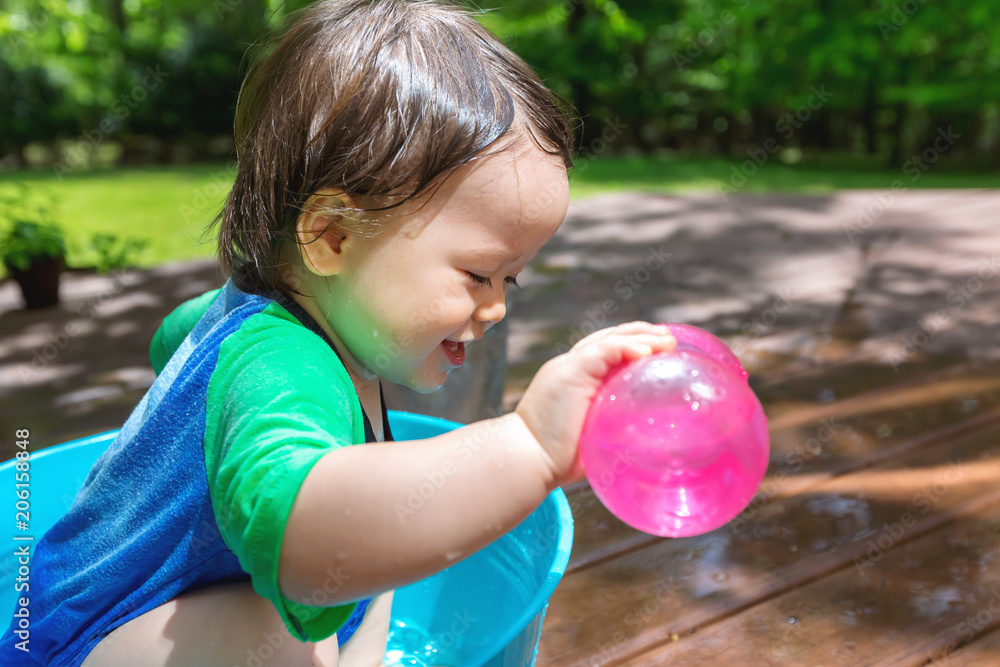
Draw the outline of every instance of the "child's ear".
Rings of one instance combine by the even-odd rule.
[[[354,200],[346,193],[331,189],[320,189],[307,199],[296,222],[296,234],[303,263],[313,274],[324,276],[339,274],[344,268],[343,244],[347,236],[338,222],[344,217],[328,211],[332,208],[354,208]]]

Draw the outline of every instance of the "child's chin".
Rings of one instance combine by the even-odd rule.
[[[448,377],[447,372],[439,378],[422,377],[411,380],[404,385],[410,389],[421,394],[431,394],[440,390],[444,385]]]
[[[439,390],[443,388],[444,384],[443,382],[435,386],[424,386],[410,387],[415,391],[422,394],[430,394],[438,392]]]

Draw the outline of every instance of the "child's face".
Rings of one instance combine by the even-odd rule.
[[[506,316],[505,295],[510,280],[516,277],[560,226],[568,206],[568,176],[560,158],[546,154],[531,141],[520,140],[516,146],[458,169],[421,209],[417,201],[398,208],[385,233],[375,239],[347,238],[341,246],[343,269],[329,277],[312,276],[307,286],[335,336],[331,336],[355,377],[364,381],[377,376],[427,394],[439,388],[464,355],[464,346],[449,345],[448,341],[468,343],[482,337],[486,330]],[[479,283],[470,274],[489,280],[493,288]]]

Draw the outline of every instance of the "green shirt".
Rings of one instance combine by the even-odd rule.
[[[352,382],[334,349],[274,301],[252,316],[220,343],[218,359],[208,385],[204,450],[210,497],[221,537],[250,577],[255,592],[272,601],[292,635],[303,641],[316,641],[333,635],[353,613],[358,603],[329,607],[323,606],[340,578],[332,571],[328,586],[313,593],[314,606],[303,605],[284,598],[278,586],[279,555],[285,526],[296,495],[310,469],[321,457],[336,448],[365,442],[364,415]],[[219,288],[182,304],[169,315],[153,337],[150,352],[151,363],[158,376],[223,288]]]

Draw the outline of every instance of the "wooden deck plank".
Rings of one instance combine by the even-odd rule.
[[[850,567],[747,610],[681,640],[663,645],[617,664],[626,667],[717,665],[810,665],[857,667],[918,667],[975,636],[970,620],[985,613],[992,624],[1000,614],[1000,563],[993,544],[1000,529],[1000,505],[995,505],[895,548],[865,570]]]
[[[932,663],[933,667],[983,667],[1000,665],[1000,630],[995,629],[983,637],[977,638],[970,644],[961,647],[956,652],[944,655],[938,658]],[[981,620],[994,624],[990,627],[1000,628],[1000,614],[991,612],[987,603],[986,611],[977,612],[973,628],[979,628]]]
[[[996,479],[1000,478],[1000,426],[991,427],[857,473],[831,479],[807,493],[784,498],[762,508],[755,518],[734,529],[732,525],[699,537],[660,541],[566,576],[552,598],[540,649],[541,665],[599,665],[648,649],[675,634],[681,636],[707,624],[866,557],[871,540],[881,539],[884,524],[895,525],[907,511],[919,515],[904,536],[909,539],[984,505],[1000,502]],[[955,462],[961,472],[960,483],[946,485],[940,493],[935,489],[957,469],[948,465]],[[918,496],[934,500],[914,506]]]
[[[751,505],[734,522],[739,523],[750,519],[768,503],[799,493],[805,493],[834,477],[869,468],[895,455],[928,447],[1000,421],[1000,410],[995,410],[923,435],[895,441],[887,440],[884,450],[865,458],[846,461],[841,465],[822,472],[789,475],[779,471],[767,477]],[[588,485],[578,485],[567,494],[575,525],[574,546],[567,572],[573,572],[650,544],[661,539],[634,529],[620,521],[604,507]]]
[[[970,374],[963,380],[948,374],[930,379],[922,385],[910,385],[866,393],[833,404],[809,406],[799,410],[808,413],[807,419],[796,418],[797,412],[786,411],[783,418],[771,421],[772,454],[769,476],[764,486],[767,500],[803,491],[832,477],[875,465],[879,462],[989,424],[1000,419],[1000,372],[985,368],[978,376]],[[573,571],[592,563],[648,544],[658,539],[627,526],[607,511],[585,483],[566,492],[575,521],[574,547],[568,571]],[[826,438],[823,427],[831,424],[842,430]],[[901,421],[887,434],[883,429],[894,421]],[[848,403],[860,416],[856,417],[841,404]],[[955,397],[965,397],[966,403],[957,402]],[[905,411],[905,419],[900,419],[900,411]]]

